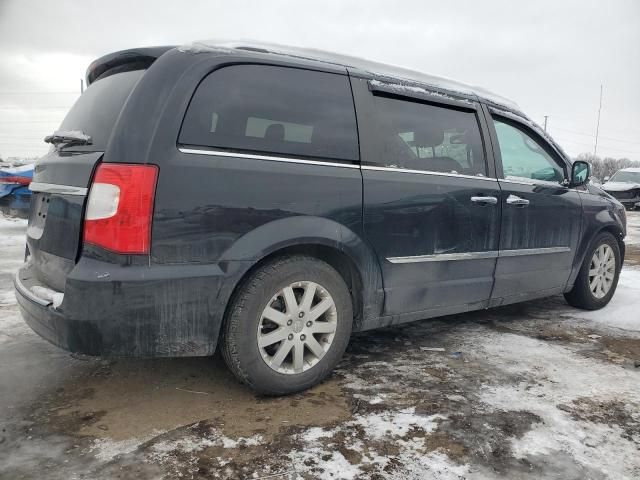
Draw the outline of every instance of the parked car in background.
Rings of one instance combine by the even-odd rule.
[[[618,171],[603,184],[601,188],[618,200],[629,210],[640,208],[640,168],[625,168]]]
[[[218,347],[235,376],[262,394],[285,394],[308,388],[324,379],[342,357],[352,332],[513,303],[563,293],[571,305],[591,310],[605,306],[613,296],[624,257],[626,221],[623,205],[589,183],[589,164],[570,160],[552,140],[509,101],[482,90],[427,75],[324,52],[260,45],[197,45],[135,49],[108,55],[92,63],[87,73],[88,86],[55,133],[46,139],[56,147],[37,162],[27,237],[27,259],[15,278],[16,296],[26,322],[40,335],[63,348],[92,355],[156,356],[212,355]]]
[[[26,164],[28,165],[0,167],[0,211],[8,215],[27,218],[30,206],[31,192],[28,187],[32,180],[34,168],[34,164]]]

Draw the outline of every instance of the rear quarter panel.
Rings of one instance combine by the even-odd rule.
[[[371,298],[371,316],[380,314],[383,299],[376,293],[382,290],[382,280],[378,264],[363,236],[362,227],[362,178],[359,168],[305,164],[227,156],[193,154],[180,151],[177,141],[182,122],[193,93],[202,79],[213,70],[224,65],[259,62],[255,58],[229,55],[193,54],[171,51],[152,65],[134,91],[114,134],[104,161],[127,161],[156,164],[159,168],[153,220],[151,263],[159,265],[227,264],[234,261],[246,268],[278,249],[297,244],[320,244],[341,250],[359,266],[364,287],[363,298]],[[288,62],[269,59],[267,64],[288,66]],[[344,73],[344,69],[327,67],[329,71]],[[144,122],[140,130],[135,126]]]

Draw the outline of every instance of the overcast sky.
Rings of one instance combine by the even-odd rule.
[[[301,0],[233,1],[183,1],[99,0],[65,1],[0,0],[0,156],[38,156],[48,149],[41,139],[56,128],[78,95],[86,67],[96,57],[121,49],[153,45],[180,44],[206,38],[250,39],[324,49],[408,67],[487,88],[514,101],[540,125],[548,114],[550,134],[571,154],[593,152],[600,85],[604,85],[598,154],[640,160],[640,0],[585,0],[518,1],[510,0],[456,1],[305,1]]]

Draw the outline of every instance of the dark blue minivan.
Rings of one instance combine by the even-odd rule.
[[[482,90],[432,76],[318,51],[261,45],[196,43],[188,46],[132,49],[101,57],[87,69],[87,88],[56,131],[46,138],[52,149],[35,164],[25,263],[14,280],[24,320],[41,336],[65,349],[92,355],[147,356],[211,356],[219,346],[232,373],[258,392],[280,395],[305,389],[325,379],[342,356],[352,333],[416,320],[503,305],[561,293],[577,308],[596,309],[605,306],[613,296],[624,257],[625,211],[620,203],[588,182],[590,167],[586,162],[571,162],[558,145],[509,101]]]

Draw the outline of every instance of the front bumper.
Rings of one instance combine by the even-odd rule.
[[[24,319],[33,330],[46,340],[66,350],[91,355],[148,357],[195,356],[212,355],[215,351],[219,332],[227,302],[237,281],[248,267],[244,262],[227,262],[223,265],[214,264],[200,265],[124,266],[83,258],[66,279],[64,297],[61,303],[34,294],[28,282],[33,276],[32,266],[25,264],[18,272],[14,281],[16,297]]]
[[[640,207],[640,194],[630,194],[634,192],[624,191],[606,191],[609,195],[613,196],[616,200],[622,204],[627,208]]]

